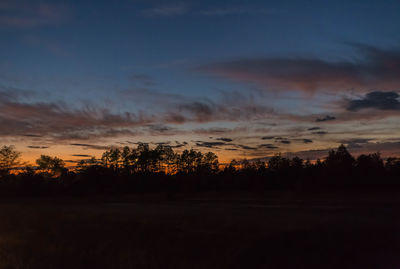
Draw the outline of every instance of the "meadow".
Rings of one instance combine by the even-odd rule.
[[[399,227],[400,221],[400,200],[395,193],[340,193],[318,193],[303,195],[290,192],[253,193],[206,193],[185,197],[180,197],[175,201],[167,201],[162,194],[152,194],[132,196],[76,198],[61,197],[53,198],[5,198],[0,201],[0,268],[42,268],[253,268],[398,268],[400,261]]]

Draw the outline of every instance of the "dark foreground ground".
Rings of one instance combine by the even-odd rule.
[[[119,198],[97,198],[17,199],[0,201],[0,268],[192,268],[374,268],[393,269],[400,268],[400,196],[394,193],[374,194],[343,194],[295,195],[288,193],[226,195],[209,194],[167,202],[157,195]]]

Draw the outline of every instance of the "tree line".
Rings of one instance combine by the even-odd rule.
[[[316,161],[304,160],[298,157],[286,158],[279,154],[272,157],[266,161],[232,160],[228,165],[220,166],[217,155],[211,152],[205,153],[191,149],[176,153],[171,146],[162,145],[152,148],[147,143],[139,143],[137,147],[112,148],[104,152],[100,159],[92,158],[79,161],[74,169],[68,169],[64,161],[56,157],[42,155],[36,161],[36,166],[25,166],[20,159],[20,153],[11,146],[3,146],[0,150],[0,193],[4,195],[71,195],[112,194],[161,191],[171,195],[178,193],[185,193],[214,190],[220,191],[227,190],[260,190],[283,189],[302,191],[326,189],[352,189],[356,190],[367,189],[377,190],[382,189],[392,190],[400,187],[400,158],[392,158],[382,159],[379,153],[363,154],[355,158],[348,151],[344,145],[339,146],[336,150],[331,150],[326,158]]]

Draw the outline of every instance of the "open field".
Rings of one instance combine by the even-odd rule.
[[[0,268],[183,268],[383,268],[394,269],[400,267],[400,200],[396,194],[364,195],[314,195],[305,200],[289,193],[273,193],[256,196],[250,194],[241,196],[233,195],[218,196],[214,194],[204,195],[189,199],[167,202],[151,197],[108,199],[27,199],[0,202]]]

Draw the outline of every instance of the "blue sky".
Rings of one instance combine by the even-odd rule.
[[[198,147],[203,150],[216,150],[226,160],[233,158],[269,156],[278,152],[299,152],[306,155],[310,152],[323,151],[345,142],[356,152],[382,150],[395,154],[400,153],[399,139],[394,121],[398,120],[400,108],[398,104],[400,53],[398,32],[400,3],[396,1],[150,1],[133,0],[116,1],[44,1],[5,0],[0,3],[0,120],[6,127],[0,135],[5,143],[13,143],[30,157],[46,152],[67,157],[82,150],[93,150],[92,155],[98,154],[92,147],[71,148],[71,144],[102,144],[114,147],[132,141],[159,142],[172,141],[187,142],[187,147]],[[224,144],[203,144],[214,140],[226,136],[234,141]],[[32,149],[34,143],[47,145],[45,149]],[[263,141],[264,136],[275,136],[271,141]],[[360,132],[366,125],[371,133]],[[310,128],[320,128],[318,132],[309,132]]]

